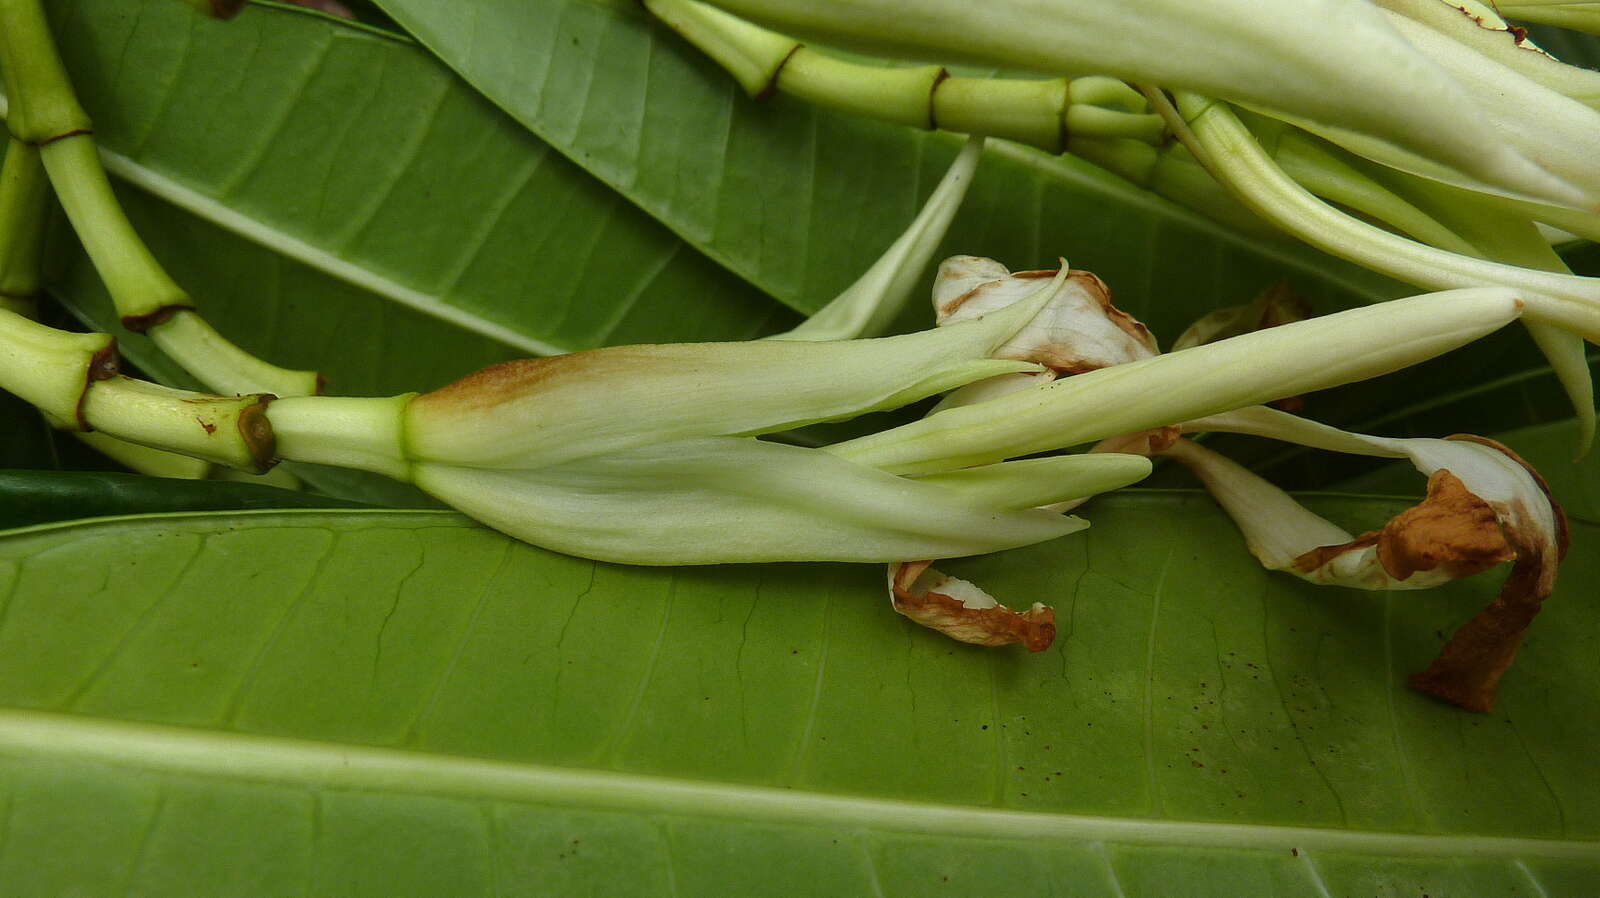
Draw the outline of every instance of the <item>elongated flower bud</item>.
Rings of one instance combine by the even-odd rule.
[[[893,407],[999,373],[1039,370],[1032,363],[988,359],[1047,300],[1051,291],[1046,283],[1034,299],[959,326],[881,339],[831,342],[771,341],[619,347],[497,365],[413,401],[406,412],[405,443],[415,459],[478,467],[533,468],[691,437],[756,435]]]
[[[829,447],[831,451],[858,462],[901,473],[931,471],[984,463],[1182,422],[1188,419],[1362,380],[1420,362],[1500,328],[1520,315],[1521,304],[1509,289],[1480,288],[1419,296],[1289,324],[1151,358],[1089,372],[979,404],[944,410],[920,421]]]

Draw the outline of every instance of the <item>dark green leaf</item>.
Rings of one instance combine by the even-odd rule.
[[[180,480],[110,472],[0,470],[0,529],[94,517],[176,511],[223,511],[268,508],[355,508],[358,503],[259,484],[222,481]]]

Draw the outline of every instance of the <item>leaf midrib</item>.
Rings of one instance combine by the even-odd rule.
[[[1349,831],[1276,825],[1207,823],[1006,810],[836,795],[751,785],[694,781],[642,774],[596,771],[278,737],[252,735],[22,710],[0,710],[0,756],[22,760],[65,760],[159,773],[203,776],[230,781],[479,800],[558,803],[622,811],[710,816],[777,823],[831,824],[928,835],[1047,840],[1073,839],[1124,844],[1264,850],[1339,851],[1396,856],[1600,861],[1600,842],[1502,837]]]

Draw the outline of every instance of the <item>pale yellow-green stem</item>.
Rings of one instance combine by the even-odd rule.
[[[78,102],[55,47],[39,0],[0,0],[0,65],[4,72],[8,103],[7,126],[16,139],[39,147],[41,160],[65,212],[106,286],[125,328],[150,332],[170,357],[215,388],[235,392],[268,391],[282,395],[304,395],[319,392],[321,381],[315,372],[292,371],[252,358],[208,327],[191,321],[194,302],[158,263],[128,221],[111,188],[93,141],[92,123]]]

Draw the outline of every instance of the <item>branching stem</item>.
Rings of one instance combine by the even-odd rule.
[[[76,97],[54,44],[40,0],[0,0],[0,58],[8,99],[7,126],[17,141],[34,145],[63,208],[105,284],[125,328],[149,332],[168,355],[213,388],[233,392],[269,391],[282,395],[306,395],[320,391],[321,379],[313,372],[287,370],[256,359],[221,336],[193,315],[193,299],[172,280],[137,234],[114,195],[93,141],[92,124]]]

